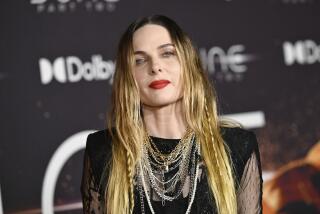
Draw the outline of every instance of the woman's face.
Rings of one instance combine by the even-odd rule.
[[[133,70],[133,74],[139,88],[141,101],[144,105],[155,107],[165,106],[177,102],[182,96],[182,92],[181,67],[179,62],[174,44],[173,44],[168,31],[163,26],[152,24],[147,24],[137,30],[133,36],[133,44],[135,63]]]

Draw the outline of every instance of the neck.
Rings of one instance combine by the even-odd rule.
[[[186,131],[187,125],[183,115],[182,106],[182,98],[176,102],[165,106],[157,107],[145,105],[144,104],[142,108],[144,120],[148,134],[155,137],[166,138],[177,139],[181,139],[184,135]]]

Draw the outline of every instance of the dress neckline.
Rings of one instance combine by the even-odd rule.
[[[150,136],[150,137],[156,146],[161,152],[169,154],[167,153],[169,153],[177,146],[180,140],[181,139],[178,139],[162,138],[158,137]]]

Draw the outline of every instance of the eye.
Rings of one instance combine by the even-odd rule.
[[[146,60],[145,58],[137,58],[136,60],[135,58],[135,63],[136,65],[140,65],[144,63]]]
[[[167,57],[169,57],[174,55],[176,54],[172,51],[164,51],[166,52],[162,53],[162,56]]]

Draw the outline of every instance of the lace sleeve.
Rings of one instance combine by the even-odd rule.
[[[81,191],[83,206],[83,213],[86,214],[95,214],[102,213],[100,203],[100,195],[98,189],[99,188],[95,185],[95,181],[94,176],[90,162],[90,159],[86,148],[84,158],[83,171],[81,185]]]
[[[260,158],[259,154],[258,145],[255,137],[253,134],[254,138],[254,142],[256,143],[255,148],[250,157],[246,163],[242,177],[241,176],[240,187],[237,192],[238,206],[238,214],[262,214],[262,178]]]

